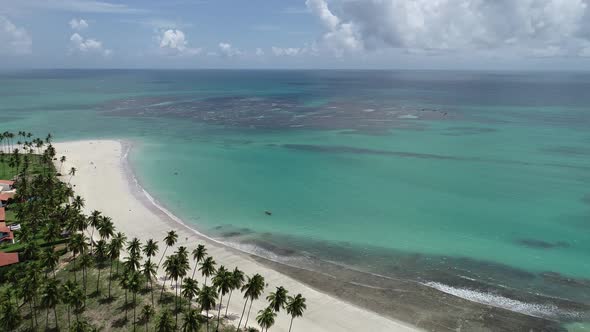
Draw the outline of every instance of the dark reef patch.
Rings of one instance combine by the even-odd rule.
[[[543,152],[562,155],[567,156],[589,156],[590,154],[590,148],[585,147],[563,146],[555,146],[551,147],[547,147],[539,149]]]
[[[498,130],[493,128],[481,127],[450,127],[446,129],[446,132],[442,135],[451,136],[461,136],[481,134],[486,133],[497,132]]]
[[[519,239],[515,242],[518,244],[526,247],[538,249],[546,249],[565,248],[569,247],[569,243],[562,241],[553,242],[549,242],[541,240],[533,239]]]
[[[330,102],[318,105],[309,105],[301,95],[279,94],[275,95],[254,97],[238,95],[218,97],[186,96],[135,97],[116,100],[102,104],[98,109],[106,115],[137,117],[165,117],[185,119],[210,124],[241,128],[284,129],[294,129],[298,128],[334,130],[348,130],[375,135],[387,134],[389,129],[395,128],[412,129],[420,129],[424,126],[416,120],[434,120],[453,119],[453,113],[432,109],[408,109],[393,105],[386,101],[368,101]]]

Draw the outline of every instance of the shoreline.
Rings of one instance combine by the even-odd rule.
[[[249,322],[249,326],[257,326],[254,316],[265,304],[264,297],[277,286],[283,286],[293,294],[300,293],[307,298],[308,310],[303,317],[295,320],[293,330],[306,331],[357,331],[361,330],[382,331],[421,331],[418,327],[379,314],[338,298],[319,290],[310,283],[303,283],[285,272],[296,268],[272,262],[226,245],[201,233],[188,225],[166,208],[152,195],[143,188],[136,177],[128,160],[128,155],[133,146],[132,142],[113,140],[83,140],[55,143],[59,155],[66,155],[65,170],[75,166],[79,171],[71,180],[74,190],[86,200],[85,214],[96,209],[111,217],[117,229],[127,234],[128,238],[137,237],[143,242],[151,237],[160,243],[160,251],[155,259],[159,259],[163,250],[162,239],[169,229],[177,230],[179,241],[169,252],[184,244],[190,251],[199,243],[205,244],[210,254],[216,261],[230,269],[237,266],[247,274],[259,273],[264,276],[267,283],[264,294],[259,300],[254,302]],[[242,310],[243,301],[241,296],[234,296],[229,306],[230,320],[236,323]],[[289,317],[282,311],[277,317],[273,331],[288,331]],[[157,280],[165,280],[160,272]],[[197,280],[201,283],[203,278],[197,276]],[[300,271],[300,273],[314,273],[310,271]],[[225,298],[222,309],[225,310]]]

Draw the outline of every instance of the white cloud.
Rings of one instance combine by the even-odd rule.
[[[71,51],[79,52],[85,54],[99,54],[105,56],[109,56],[112,54],[112,50],[104,48],[101,42],[94,39],[86,38],[82,37],[79,33],[74,33],[70,38],[71,47]]]
[[[260,48],[256,48],[255,55],[258,56],[264,56],[265,54],[265,52]]]
[[[272,46],[272,51],[275,56],[296,56],[300,54],[302,49],[298,48],[284,48]]]
[[[178,29],[170,29],[162,31],[158,37],[160,49],[164,51],[169,55],[196,55],[201,53],[201,48],[192,48],[188,47],[188,42],[184,33],[184,32]]]
[[[238,49],[234,48],[231,44],[223,42],[222,42],[218,44],[220,54],[225,57],[232,57],[242,55],[242,52]]]
[[[531,55],[535,49],[546,55],[578,54],[582,45],[586,45],[590,36],[590,17],[587,0],[390,0],[306,0],[306,5],[313,14],[319,18],[326,30],[322,38],[325,45],[339,52],[386,48],[398,48],[410,50],[448,51],[468,50],[526,49]]]
[[[70,27],[74,30],[76,30],[80,31],[85,29],[89,26],[87,22],[83,19],[77,19],[73,18],[69,23]]]
[[[17,55],[30,54],[32,51],[32,39],[28,32],[24,28],[20,28],[15,25],[7,18],[3,16],[0,16],[0,54],[5,55]]]
[[[315,44],[307,45],[307,44],[302,47],[282,47],[272,46],[271,50],[274,56],[286,56],[290,57],[307,55],[308,56],[313,56],[318,55],[318,50]]]

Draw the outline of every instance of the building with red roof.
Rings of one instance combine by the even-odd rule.
[[[5,222],[0,222],[0,243],[6,243],[6,242],[10,243],[14,243],[14,235],[10,228],[8,226],[7,227]]]
[[[0,267],[2,267],[14,264],[19,263],[19,260],[18,253],[6,253],[0,252]]]
[[[0,180],[0,184],[5,184],[11,186],[15,185],[14,184],[14,181],[10,180]]]
[[[10,192],[11,193],[3,192],[1,193],[0,194],[0,201],[5,203],[6,202],[10,199],[14,198],[15,194],[16,193]]]
[[[5,209],[4,207],[0,207],[0,222],[5,222],[6,220],[6,216]]]

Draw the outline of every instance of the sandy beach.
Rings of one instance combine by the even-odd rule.
[[[125,233],[128,238],[137,237],[143,242],[151,238],[159,241],[160,246],[159,259],[164,247],[162,240],[167,231],[174,229],[178,234],[178,242],[175,247],[185,246],[191,251],[199,244],[204,244],[217,263],[231,269],[237,266],[248,275],[259,273],[264,276],[267,283],[264,296],[253,304],[248,325],[258,327],[255,321],[256,313],[267,305],[264,297],[278,286],[284,286],[292,294],[302,293],[307,300],[308,309],[304,316],[295,320],[292,331],[418,331],[416,327],[384,317],[318,291],[288,276],[263,265],[251,256],[204,237],[167,211],[160,209],[135,181],[125,159],[130,145],[115,140],[69,141],[55,144],[59,156],[64,155],[68,158],[63,166],[64,170],[76,166],[77,172],[71,181],[76,193],[86,199],[85,213],[89,213],[93,210],[98,210],[111,217],[117,229]],[[234,294],[227,314],[237,323],[244,304],[241,294]],[[286,313],[280,312],[272,331],[288,331],[289,319]],[[177,248],[170,248],[167,253],[171,253]],[[198,276],[197,280],[202,283],[204,279]],[[164,275],[159,275],[159,280],[164,280]],[[66,182],[70,176],[65,176]]]

